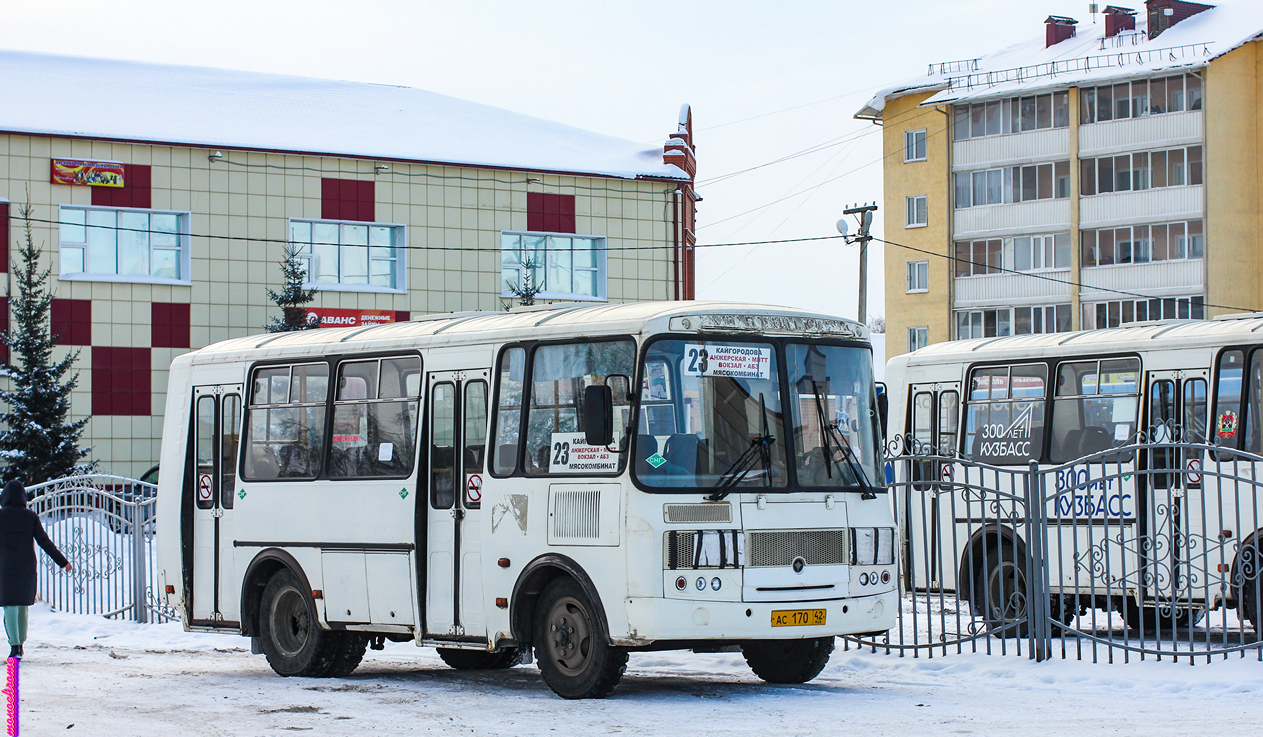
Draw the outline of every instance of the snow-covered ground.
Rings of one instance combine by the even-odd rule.
[[[250,656],[246,639],[184,632],[176,625],[139,625],[53,612],[41,605],[31,609],[31,635],[22,669],[24,735],[275,735],[306,731],[321,735],[459,734],[470,735],[755,735],[762,737],[785,735],[1124,734],[1173,735],[1252,732],[1263,719],[1263,662],[1235,657],[1208,665],[1143,662],[1115,666],[1056,660],[1038,664],[1019,657],[969,655],[916,659],[838,649],[822,676],[803,686],[769,686],[753,677],[738,654],[633,653],[627,675],[613,697],[600,701],[566,702],[551,694],[532,665],[499,672],[463,673],[446,668],[432,651],[398,643],[370,653],[353,676],[343,679],[284,679],[273,674],[262,656]]]

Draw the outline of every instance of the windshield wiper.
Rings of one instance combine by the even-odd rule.
[[[729,467],[721,476],[715,491],[704,498],[710,501],[719,501],[725,498],[748,474],[754,468],[756,460],[761,461],[766,474],[766,485],[771,486],[771,472],[770,445],[776,441],[770,433],[763,393],[760,393],[760,404],[763,434],[752,439],[750,445]]]
[[[821,393],[817,382],[813,380],[812,387],[821,431],[826,444],[821,450],[824,455],[828,477],[832,479],[832,466],[839,461],[833,457],[832,447],[836,444],[855,481],[863,490],[860,499],[867,500],[878,498],[868,479],[861,464],[857,463],[858,457],[846,437],[841,431],[836,422],[832,423],[828,422]]]

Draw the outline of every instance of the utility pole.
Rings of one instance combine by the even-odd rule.
[[[879,208],[873,203],[848,208],[844,210],[844,215],[855,215],[859,224],[856,236],[848,236],[848,224],[845,218],[841,219],[837,222],[837,228],[848,244],[858,243],[860,248],[859,259],[859,276],[857,320],[863,324],[867,325],[867,247],[873,238],[869,232],[874,212]]]

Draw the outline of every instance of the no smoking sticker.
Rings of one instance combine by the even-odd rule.
[[[479,474],[472,474],[467,478],[466,489],[466,501],[470,503],[478,503],[481,501],[483,480]]]
[[[201,501],[211,501],[213,496],[212,485],[212,474],[200,474],[198,480],[198,499]]]

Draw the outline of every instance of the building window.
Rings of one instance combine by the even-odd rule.
[[[928,291],[928,260],[907,262],[907,292],[911,293]]]
[[[1010,308],[964,310],[956,312],[957,339],[981,338],[1043,333],[1068,332],[1071,328],[1071,304],[1061,304]]]
[[[908,342],[908,352],[912,352],[928,346],[928,326],[917,326],[907,328]]]
[[[1118,327],[1125,324],[1154,320],[1187,319],[1205,319],[1205,310],[1204,299],[1201,295],[1185,297],[1138,299],[1132,299],[1082,304],[1082,329],[1097,329]]]
[[[1199,77],[1192,75],[1178,75],[1170,77],[1101,86],[1080,88],[1080,124],[1087,124],[1185,111],[1201,110],[1203,106],[1203,84]]]
[[[542,290],[535,296],[543,299],[606,300],[606,239],[598,236],[577,236],[539,233],[505,232],[501,234],[502,297],[511,298],[516,295],[512,290],[524,287],[529,271],[531,287]]]
[[[189,284],[189,258],[188,213],[126,208],[61,206],[59,216],[60,278],[67,279]]]
[[[928,216],[927,195],[906,196],[906,228],[919,227],[924,227],[928,225]]]
[[[925,161],[927,158],[927,132],[924,128],[920,130],[911,130],[905,131],[905,141],[904,162],[910,162]]]
[[[1081,231],[1081,265],[1085,267],[1119,264],[1145,263],[1169,260],[1204,258],[1205,250],[1205,238],[1203,220],[1188,221],[1107,229]]]
[[[309,288],[350,291],[402,291],[406,290],[405,267],[405,229],[403,225],[343,221],[290,219],[290,240],[307,269]]]
[[[1007,204],[1046,199],[1061,199],[1070,197],[1070,161],[1045,163],[968,172],[957,172],[954,176],[955,209],[997,204]]]
[[[955,276],[962,277],[1013,272],[1027,272],[1070,268],[1071,245],[1069,233],[1060,233],[964,242],[956,242],[954,246]]]
[[[1064,128],[1069,126],[1068,91],[1061,91],[1056,93],[953,106],[953,127],[955,140],[1025,132],[1042,129]]]
[[[1116,192],[1139,191],[1157,188],[1202,184],[1204,174],[1202,146],[1123,154],[1080,160],[1081,167],[1080,186],[1082,195],[1086,196]]]
[[[1071,331],[1071,304],[1066,304],[1027,307],[1017,307],[1013,309],[1013,335],[1067,332]]]

